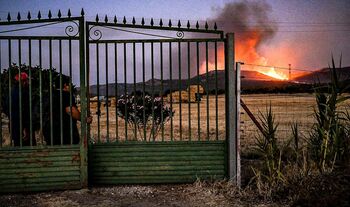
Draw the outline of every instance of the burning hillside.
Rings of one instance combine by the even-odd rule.
[[[267,43],[269,39],[273,38],[277,30],[277,26],[271,18],[270,13],[272,10],[270,5],[263,1],[255,2],[243,1],[241,2],[232,2],[228,3],[222,8],[216,10],[217,16],[209,21],[212,23],[217,22],[220,26],[220,28],[226,32],[231,32],[235,33],[235,55],[237,61],[258,65],[268,65],[268,60],[259,53],[259,47],[262,45]],[[278,71],[274,68],[258,67],[248,69],[257,71],[274,79],[284,80],[288,80],[288,71]],[[224,68],[224,49],[223,46],[218,47],[218,68]],[[214,63],[209,61],[209,69],[213,69]],[[205,62],[201,67],[201,71],[205,72]],[[214,51],[209,51],[211,55],[214,55]]]

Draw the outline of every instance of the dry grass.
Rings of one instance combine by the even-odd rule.
[[[292,134],[291,127],[292,123],[298,123],[299,134],[303,137],[307,136],[315,121],[313,116],[315,104],[316,104],[314,94],[251,94],[247,95],[243,95],[242,98],[245,103],[256,117],[259,118],[259,112],[266,113],[267,107],[271,104],[273,114],[275,115],[275,122],[279,124],[276,135],[278,141],[283,142],[289,140]],[[254,144],[255,138],[259,133],[257,128],[246,113],[241,115],[241,119],[244,123],[241,124],[241,147],[245,150],[251,148]],[[340,106],[340,110],[344,110],[350,103],[349,100]]]
[[[161,130],[155,138],[155,141],[169,140],[182,141],[189,140],[191,134],[191,140],[225,140],[225,95],[218,95],[218,113],[216,116],[216,98],[213,94],[209,96],[209,135],[207,132],[207,100],[205,94],[199,104],[200,113],[198,115],[198,107],[197,103],[173,103],[172,107],[175,112],[173,119],[173,135],[171,138],[171,121],[165,124],[164,129],[164,138]],[[257,118],[260,111],[264,113],[267,107],[271,102],[272,110],[276,117],[276,122],[279,123],[277,137],[279,141],[283,141],[288,140],[291,135],[291,123],[298,122],[301,135],[306,135],[314,123],[313,112],[315,104],[315,99],[313,94],[250,94],[248,95],[242,95],[242,99]],[[100,141],[105,142],[108,134],[110,141],[125,141],[125,121],[121,118],[116,119],[115,106],[108,107],[109,121],[109,129],[107,132],[107,115],[105,106],[101,108],[100,125]],[[258,134],[258,130],[246,113],[241,114],[241,145],[242,151],[249,150],[253,145]],[[98,142],[98,118],[96,114],[96,108],[91,108],[91,113],[93,117],[93,122],[91,125],[91,138]],[[6,118],[3,115],[3,146],[9,145],[8,127]],[[142,138],[138,132],[135,139],[134,126],[127,125],[127,140],[142,140]],[[199,124],[200,134],[198,134],[198,119],[200,119]],[[181,116],[181,130],[180,127],[180,114]],[[216,118],[219,120],[216,126]],[[116,120],[119,124],[116,128]],[[153,141],[152,135],[150,140]],[[350,104],[349,100],[346,104]],[[149,136],[146,140],[149,141]]]
[[[155,141],[170,140],[180,141],[195,140],[225,140],[225,101],[224,96],[218,96],[218,110],[216,115],[216,96],[209,96],[209,116],[207,112],[207,100],[205,95],[199,105],[199,117],[198,114],[198,107],[197,103],[173,103],[172,108],[175,113],[172,119],[167,122],[164,126],[164,138],[162,135],[162,129],[155,138]],[[105,141],[108,134],[111,141],[115,141],[117,136],[118,141],[125,141],[125,121],[121,118],[116,119],[115,106],[108,107],[109,121],[109,130],[107,130],[107,118],[106,107],[101,108],[100,125],[100,140]],[[96,108],[91,108],[91,112],[94,121],[91,125],[92,138],[98,142],[98,118],[96,114]],[[127,140],[143,140],[139,133],[135,136],[134,126],[128,124],[127,129]],[[200,133],[198,133],[198,119],[199,121],[199,125]],[[171,127],[174,130],[171,137]],[[216,126],[216,117],[218,119],[218,123]],[[209,135],[207,127],[209,124]],[[118,122],[118,127],[116,127],[116,122]],[[153,137],[151,135],[151,141],[153,141]],[[147,141],[150,141],[149,137],[147,137]],[[150,130],[149,128],[147,133],[148,135]],[[209,123],[207,119],[209,117]],[[170,106],[169,102],[167,105]]]

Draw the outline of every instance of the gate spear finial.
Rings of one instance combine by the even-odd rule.
[[[85,14],[83,7],[81,10],[81,16],[84,16]]]
[[[163,26],[163,22],[161,18],[159,23],[160,27],[162,27]]]
[[[12,21],[11,20],[11,17],[9,12],[7,18],[8,22]]]
[[[60,20],[61,17],[61,12],[59,8],[58,13],[58,15],[57,15]]]
[[[171,27],[172,27],[171,19],[169,19],[169,23],[168,26]]]
[[[72,10],[68,9],[68,14],[67,15],[69,19],[71,16],[71,11]]]
[[[31,20],[31,15],[29,10],[28,12],[27,19],[30,20]]]
[[[142,17],[141,23],[142,27],[145,23],[144,17]]]
[[[52,16],[51,11],[50,9],[48,13],[48,17],[50,20]]]
[[[124,15],[123,20],[123,24],[126,24],[127,20],[126,22],[126,17]]]
[[[99,21],[99,18],[97,13],[95,20],[98,24]]]
[[[21,17],[20,12],[18,12],[17,19],[19,22],[21,19]]]
[[[190,24],[189,19],[187,23],[187,28],[190,29]]]
[[[115,14],[114,18],[114,22],[116,25],[117,21],[117,18]]]
[[[133,16],[132,23],[134,26],[136,23],[135,18]]]
[[[105,19],[104,20],[106,24],[108,22],[108,18],[106,14],[105,16]]]
[[[37,18],[40,20],[41,18],[41,14],[40,10],[39,10]]]
[[[178,21],[178,28],[182,27],[181,26],[181,23],[179,19]]]

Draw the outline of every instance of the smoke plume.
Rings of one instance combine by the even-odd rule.
[[[216,22],[220,30],[222,30],[226,33],[231,32],[235,33],[235,49],[236,61],[242,61],[247,63],[262,64],[266,64],[267,60],[258,53],[258,47],[265,43],[274,36],[277,30],[277,25],[273,21],[270,14],[272,10],[271,6],[264,1],[243,1],[239,2],[232,2],[225,4],[223,8],[215,8],[216,16],[208,21],[212,26]],[[223,69],[224,57],[224,50],[221,45],[218,49],[218,66]],[[214,55],[214,51],[210,51],[210,55]],[[209,63],[209,65],[213,65],[213,63]],[[202,67],[201,71],[204,72]]]

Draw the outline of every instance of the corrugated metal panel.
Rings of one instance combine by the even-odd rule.
[[[206,179],[223,179],[226,175],[226,145],[224,141],[211,141],[209,142],[166,142],[134,143],[130,142],[122,143],[117,143],[97,144],[90,146],[89,155],[89,176],[91,184],[111,184],[134,183],[179,183],[194,182],[197,178]]]
[[[36,149],[37,148],[9,149],[0,149],[0,193],[40,191],[50,190],[73,189],[78,189],[81,187],[80,176],[80,150],[79,146],[63,146],[61,147],[55,147]]]

